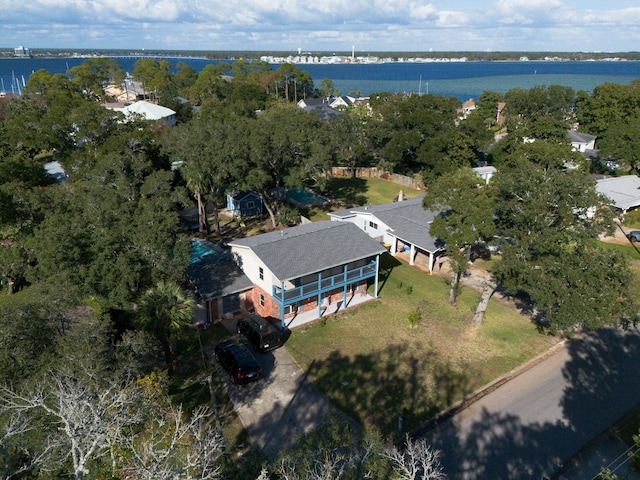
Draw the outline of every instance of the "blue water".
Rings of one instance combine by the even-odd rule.
[[[301,205],[311,206],[315,205],[319,205],[327,202],[327,199],[314,193],[310,190],[306,189],[289,189],[288,194],[289,198]]]
[[[307,64],[297,66],[309,72],[318,86],[324,78],[331,79],[342,94],[357,92],[365,96],[379,92],[413,92],[430,93],[456,97],[462,100],[477,98],[484,91],[504,92],[517,87],[528,89],[538,85],[561,85],[590,92],[597,86],[607,82],[629,84],[632,80],[640,78],[640,61],[590,61],[578,62],[530,61],[526,62],[461,62],[397,63],[341,65]],[[0,59],[0,90],[11,92],[15,80],[26,82],[32,72],[42,68],[53,74],[66,72],[69,68],[81,64],[85,58],[49,58],[13,59]],[[187,63],[198,72],[208,64],[214,64],[219,62],[198,58],[168,58],[174,65],[180,62]],[[131,72],[137,58],[133,57],[116,58],[126,71]],[[279,66],[273,64],[274,71]]]
[[[199,240],[192,240],[192,253],[190,263],[195,263],[202,259],[202,257],[218,253],[220,253],[221,249],[215,245],[207,241]]]

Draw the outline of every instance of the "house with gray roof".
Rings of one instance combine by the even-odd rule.
[[[589,134],[579,132],[572,130],[567,130],[567,138],[570,140],[573,150],[588,155],[595,151],[597,145],[595,145],[597,137]]]
[[[218,249],[201,257],[192,259],[187,269],[187,275],[194,289],[199,305],[203,306],[206,313],[203,322],[208,323],[214,322],[226,315],[245,310],[253,310],[253,305],[251,293],[253,284],[240,268],[231,252]]]
[[[618,177],[607,177],[597,180],[596,187],[597,192],[602,194],[609,199],[608,205],[613,206],[621,210],[623,214],[630,210],[640,206],[640,178],[636,175],[625,175]]]
[[[260,316],[279,318],[286,327],[296,326],[303,315],[310,319],[315,319],[348,307],[367,299],[376,298],[378,294],[378,277],[380,257],[386,250],[381,244],[352,224],[327,221],[320,221],[233,241],[228,243],[238,266],[250,281],[253,289],[246,296],[252,298],[253,308]],[[373,298],[366,293],[370,281],[373,285]]]
[[[332,221],[352,223],[372,238],[389,246],[392,255],[405,251],[409,251],[409,262],[412,266],[418,253],[429,256],[429,269],[432,270],[437,256],[445,250],[444,242],[431,236],[429,232],[430,226],[438,212],[425,210],[422,205],[423,195],[413,199],[395,202],[384,205],[355,207],[350,209],[328,213]]]

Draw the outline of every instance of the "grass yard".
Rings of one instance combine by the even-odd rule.
[[[319,388],[341,409],[358,421],[376,427],[388,438],[396,438],[398,415],[403,414],[405,430],[413,429],[467,394],[543,352],[557,342],[557,338],[541,335],[529,319],[492,300],[483,325],[473,326],[470,322],[481,295],[464,288],[455,307],[448,304],[448,284],[444,278],[428,275],[406,264],[396,264],[381,284],[380,299],[356,309],[295,330],[285,346]],[[387,261],[396,261],[388,256]]]
[[[368,204],[377,205],[381,205],[392,202],[394,198],[398,195],[401,189],[408,198],[414,198],[422,193],[420,190],[402,186],[390,181],[378,178],[332,178],[329,182],[327,191],[331,196],[346,205],[353,206],[359,206]],[[303,214],[314,221],[329,219],[328,212],[343,209],[331,204],[328,208],[320,207],[307,209]]]

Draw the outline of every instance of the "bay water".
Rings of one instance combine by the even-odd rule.
[[[429,93],[455,97],[463,101],[470,98],[477,99],[485,90],[503,93],[514,88],[530,89],[535,86],[561,85],[571,87],[576,91],[584,90],[590,93],[597,86],[607,82],[627,84],[640,77],[640,61],[522,61],[516,62],[460,61],[440,62],[403,62],[360,64],[297,64],[298,68],[308,71],[317,87],[324,78],[332,80],[337,90],[344,94],[357,93],[365,96],[381,92],[397,93],[404,92]],[[53,74],[66,73],[68,69],[84,62],[87,58],[77,57],[37,58],[0,58],[0,91],[17,93],[35,70],[44,69]],[[215,64],[219,61],[187,57],[165,58],[174,65],[181,61],[191,66],[199,73],[207,64]],[[141,57],[129,56],[115,58],[127,72],[132,72],[135,62]],[[279,65],[272,65],[274,71]]]

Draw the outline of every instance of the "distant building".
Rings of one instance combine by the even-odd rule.
[[[493,166],[487,165],[475,167],[472,170],[481,178],[488,184],[491,178],[497,173],[497,169]]]
[[[31,56],[30,49],[26,47],[20,46],[15,48],[14,49],[14,56],[17,57],[29,57]]]
[[[151,121],[162,121],[168,125],[171,126],[175,125],[175,116],[176,112],[168,108],[145,101],[139,101],[123,107],[112,107],[107,104],[107,108],[116,111],[120,111],[127,117],[134,115],[140,115],[143,119]]]

